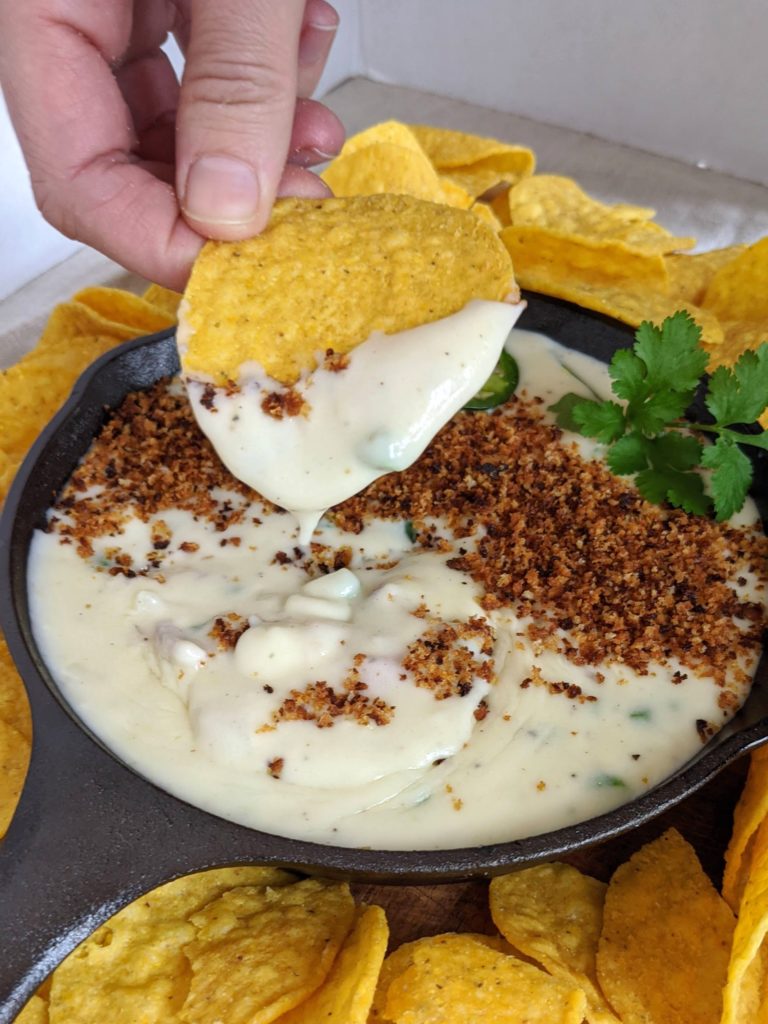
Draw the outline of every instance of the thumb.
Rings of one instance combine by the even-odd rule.
[[[284,168],[289,148],[296,100],[298,52],[305,0],[192,0],[190,37],[177,120],[177,189],[183,214],[190,225],[203,236],[236,240],[258,233],[266,224]]]

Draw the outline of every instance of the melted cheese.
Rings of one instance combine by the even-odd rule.
[[[299,543],[295,522],[255,502],[240,523],[222,532],[182,511],[162,513],[173,539],[160,578],[111,576],[102,565],[115,537],[97,541],[93,558],[84,560],[54,532],[35,535],[29,569],[31,609],[37,641],[63,695],[88,726],[129,766],[183,799],[247,826],[324,843],[392,849],[449,848],[506,841],[555,829],[609,810],[659,783],[701,748],[696,720],[724,723],[733,712],[718,707],[719,686],[700,677],[669,685],[677,664],[654,665],[642,679],[622,665],[573,665],[563,655],[536,647],[525,635],[526,621],[505,608],[484,614],[473,579],[447,565],[449,555],[413,545],[403,523],[372,521],[358,534],[347,534],[322,521],[312,540],[353,551],[349,566],[324,577],[309,575],[300,559],[279,558]],[[439,700],[402,668],[403,655],[424,631],[423,606],[437,622],[452,623],[478,618],[491,627],[496,680],[491,686],[479,670],[468,692]],[[535,335],[515,330],[506,345],[520,365],[522,389],[550,400],[567,391],[607,393],[606,367]],[[307,682],[322,681],[340,694],[357,653],[366,655],[359,668],[365,696],[393,709],[386,725],[340,716],[323,729],[313,721],[280,718],[279,712]],[[118,542],[139,564],[151,547],[151,525],[132,520]],[[582,690],[578,699],[523,684],[537,669],[548,679],[568,679]],[[241,634],[232,649],[218,650],[210,626],[232,612]],[[305,509],[323,507],[331,492],[313,492]],[[596,443],[577,439],[587,457],[600,455]],[[754,580],[745,581],[743,592],[760,601]],[[482,664],[470,640],[465,648]]]

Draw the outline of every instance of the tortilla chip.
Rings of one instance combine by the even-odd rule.
[[[565,300],[637,327],[644,319],[659,323],[682,307],[680,301],[668,292],[665,267],[661,257],[637,253],[618,242],[578,242],[545,230],[530,227],[522,228],[512,226],[503,229],[500,235],[511,254],[518,282],[523,288]],[[723,343],[723,327],[712,313],[690,303],[682,305],[702,328],[702,343],[714,350]]]
[[[658,255],[692,247],[695,243],[694,238],[677,238],[651,220],[654,210],[627,204],[605,204],[589,196],[570,178],[552,175],[539,175],[522,181],[509,190],[507,197],[510,224],[521,227],[526,226],[546,228],[573,239],[617,241],[648,255]]]
[[[183,350],[186,333],[191,332],[182,365],[189,372],[236,379],[240,365],[250,359],[260,363],[269,375],[288,385],[316,366],[316,354],[330,348],[337,352],[347,352],[377,331],[392,333],[445,317],[461,309],[471,298],[499,300],[515,292],[511,260],[496,234],[471,213],[402,196],[384,195],[346,199],[312,200],[290,199],[277,203],[269,228],[257,237],[238,243],[207,242],[195,265],[185,296],[185,322],[180,341]]]
[[[422,938],[403,944],[395,950],[385,959],[380,972],[369,1019],[372,1024],[393,1024],[385,1013],[387,997],[391,983],[414,963],[414,953],[417,949],[434,944],[435,941],[445,939],[452,940],[458,933],[445,933],[441,935]],[[476,933],[464,933],[461,937],[474,940],[497,952],[509,953],[510,949],[507,943],[497,936],[488,936]]]
[[[597,980],[596,956],[601,929],[606,885],[564,863],[547,863],[492,879],[490,886],[490,907],[494,922],[510,945],[535,960],[552,975],[574,984],[585,991],[589,1005],[587,1013],[590,1022],[618,1023],[602,995]]]
[[[232,1024],[268,1024],[301,1003],[324,982],[354,920],[354,904],[348,886],[311,879],[277,889],[266,887],[243,887],[229,891],[191,918],[198,936],[184,948],[193,970],[188,994],[179,1017],[186,1024],[216,1024],[219,1020]]]
[[[363,149],[379,143],[391,144],[424,153],[423,149],[416,136],[415,132],[406,124],[393,120],[388,120],[374,125],[348,138],[345,142],[339,156],[344,157],[351,155]]]
[[[707,288],[702,302],[703,306],[725,321],[734,321],[749,325],[761,326],[768,336],[768,236],[747,248],[734,259],[729,261],[714,274]]]
[[[178,314],[178,308],[182,297],[181,293],[173,291],[157,284],[151,284],[144,293],[143,299],[154,307],[163,312],[170,318],[175,321]]]
[[[152,334],[164,330],[173,325],[175,317],[145,299],[124,290],[104,287],[88,287],[77,293],[73,298],[73,302],[80,303],[96,312],[106,323],[117,325],[121,325],[127,329],[130,337]]]
[[[614,873],[606,895],[603,924],[597,957],[598,979],[602,990],[624,1024],[681,1024],[718,1024],[734,926],[733,915],[701,868],[693,848],[672,828],[657,840],[643,847]]]
[[[30,748],[29,741],[11,726],[0,720],[0,799],[0,837],[6,833],[19,799],[28,768]]]
[[[444,175],[440,175],[439,180],[443,195],[441,200],[448,205],[463,209],[469,209],[472,205],[475,197],[465,190],[461,185],[454,181],[449,177]]]
[[[761,1014],[761,1006],[766,998],[766,986],[768,962],[768,947],[764,944],[768,929],[768,820],[763,819],[753,838],[750,861],[740,902],[723,1000],[722,1024],[738,1024],[766,1019]]]
[[[356,909],[355,922],[324,983],[306,1000],[280,1018],[278,1024],[366,1024],[371,1008],[379,974],[386,951],[389,932],[384,911],[378,906],[363,906]]]
[[[495,951],[465,935],[447,935],[425,941],[412,951],[413,963],[391,981],[385,1005],[386,1018],[398,1024],[455,1024],[459,1021],[498,1024],[581,1024],[586,1008],[586,997],[581,990],[513,957]]]
[[[384,193],[409,195],[427,201],[442,202],[445,194],[436,171],[425,155],[418,150],[409,149],[392,143],[377,143],[356,151],[348,156],[340,156],[322,172],[321,177],[337,196],[364,196]]]
[[[722,888],[722,895],[734,912],[737,912],[752,861],[754,842],[759,827],[764,820],[768,819],[768,747],[762,746],[750,755],[750,767],[745,785],[735,809],[732,835],[725,856],[725,866]]]
[[[8,466],[17,467],[43,427],[65,401],[77,377],[99,356],[117,344],[142,333],[143,325],[125,324],[107,320],[91,306],[75,301],[59,305],[54,309],[36,347],[13,366],[0,373],[0,449],[8,461],[4,475],[8,475]],[[90,288],[90,293],[102,290]]]
[[[16,1017],[15,1024],[48,1024],[49,1020],[48,1005],[46,1001],[35,994],[24,1007],[19,1015]]]
[[[490,158],[467,167],[450,168],[448,175],[453,182],[474,198],[482,196],[503,184],[512,185],[520,180],[520,175],[509,169],[505,169],[497,158]]]
[[[509,180],[516,180],[533,173],[535,166],[535,154],[526,147],[509,144],[496,139],[439,127],[420,125],[410,125],[411,131],[422,148],[437,169],[443,171],[459,168],[465,169],[482,162],[494,161],[497,173],[510,176]]]
[[[290,874],[270,868],[239,867],[219,869],[187,876],[164,885],[143,896],[119,912],[79,946],[54,972],[50,995],[50,1024],[92,1024],[97,1021],[112,1024],[164,1024],[178,1012],[184,1002],[190,982],[190,967],[181,947],[196,938],[196,930],[188,918],[235,885],[286,885],[295,878]]]
[[[669,277],[670,293],[683,303],[692,303],[700,307],[707,288],[715,273],[747,248],[744,244],[694,254],[675,253],[664,256]]]
[[[25,690],[17,672],[5,639],[0,631],[0,720],[15,730],[29,743],[32,738],[32,726],[29,705]]]
[[[32,729],[30,710],[25,688],[12,660],[5,640],[0,630],[0,840],[5,835],[18,802],[28,768],[31,749]]]
[[[491,206],[483,202],[475,202],[470,208],[472,213],[488,224],[497,232],[501,231],[502,225]]]
[[[663,292],[668,288],[668,276],[662,255],[641,252],[620,240],[575,237],[562,232],[536,226],[519,226],[514,224],[503,229],[500,236],[511,254],[519,283],[524,287],[534,287],[525,280],[550,277],[559,286],[570,282],[594,286],[621,283],[625,288],[636,287],[653,288]]]

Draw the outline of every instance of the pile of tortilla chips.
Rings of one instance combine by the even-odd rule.
[[[696,239],[674,236],[654,220],[654,210],[624,203],[608,205],[586,194],[571,178],[535,173],[535,155],[524,147],[447,129],[389,121],[374,126],[350,138],[322,176],[338,196],[399,193],[467,209],[495,226],[512,257],[517,283],[525,289],[563,299],[636,326],[645,318],[658,323],[680,308],[686,308],[702,328],[702,337],[711,354],[711,368],[734,363],[742,352],[768,339],[768,238],[748,248],[743,245],[688,255]]]
[[[119,912],[70,954],[21,1014],[21,1024],[101,1024],[107,1020],[151,1024],[582,1024],[752,1024],[765,1019],[765,963],[754,951],[754,920],[744,928],[704,873],[692,847],[673,828],[639,850],[616,871],[607,885],[564,863],[547,863],[498,877],[490,883],[490,910],[498,934],[444,933],[407,942],[386,956],[389,928],[382,908],[355,904],[347,884],[297,877],[278,869],[255,867],[217,869],[169,882]]]
[[[196,1024],[311,1024],[421,1024],[505,1022],[596,1024],[754,1024],[768,1016],[768,754],[757,752],[735,820],[721,899],[703,872],[691,847],[673,830],[637,852],[606,885],[565,864],[545,864],[491,882],[491,911],[500,935],[446,934],[407,943],[385,958],[388,930],[382,909],[355,905],[347,886],[264,868],[231,868],[202,873],[163,886],[121,911],[70,955],[22,1012],[24,1024],[125,1022]],[[526,148],[452,131],[387,122],[352,138],[324,175],[339,195],[397,192],[468,210],[499,231],[523,287],[579,303],[635,325],[685,306],[702,325],[713,365],[727,364],[768,337],[768,241],[695,255],[684,253],[693,240],[674,237],[653,221],[653,211],[625,204],[609,206],[590,198],[570,179],[534,174],[534,155]],[[143,298],[104,288],[89,288],[55,310],[36,349],[0,377],[0,503],[23,456],[40,430],[64,400],[78,374],[98,355],[126,339],[174,324],[180,296],[153,286]],[[10,821],[28,764],[31,726],[24,690],[0,635],[0,837]]]

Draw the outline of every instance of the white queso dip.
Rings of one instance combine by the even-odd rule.
[[[484,302],[453,317],[398,337],[373,339],[287,390],[252,373],[237,388],[192,387],[196,414],[230,468],[262,494],[230,475],[200,432],[179,381],[162,382],[145,394],[130,395],[112,417],[51,511],[48,531],[36,534],[30,559],[29,588],[35,636],[57,685],[78,715],[127,765],[184,800],[255,829],[336,845],[385,849],[452,848],[494,843],[542,833],[600,814],[643,793],[680,767],[733,715],[746,697],[758,658],[766,604],[765,544],[751,503],[736,522],[722,525],[644,503],[628,480],[611,476],[601,460],[601,445],[558,430],[547,407],[565,392],[608,395],[606,367],[538,335],[512,329],[515,308]],[[490,374],[507,333],[506,349],[518,363],[521,379],[514,398],[491,412],[459,410]],[[387,345],[399,354],[387,366]]]

